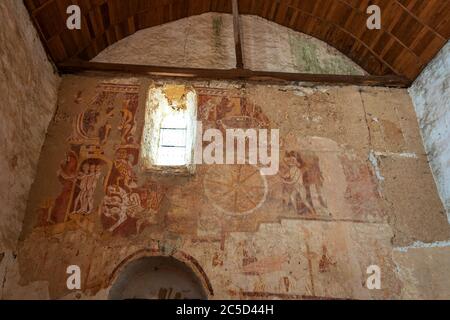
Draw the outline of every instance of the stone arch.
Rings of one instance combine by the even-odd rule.
[[[197,261],[191,256],[183,252],[179,251],[168,255],[159,250],[149,250],[145,249],[136,252],[122,260],[112,273],[109,280],[109,291],[108,298],[112,300],[133,299],[210,299],[214,294],[211,284],[203,269]]]

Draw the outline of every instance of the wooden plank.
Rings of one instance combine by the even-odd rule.
[[[197,80],[238,80],[280,84],[291,84],[295,82],[306,82],[330,85],[352,85],[392,87],[405,88],[410,86],[411,81],[401,76],[392,75],[382,76],[335,75],[321,74],[291,73],[277,72],[255,71],[244,69],[227,69],[229,70],[215,69],[184,68],[161,66],[140,65],[126,64],[100,63],[77,60],[73,60],[57,64],[61,73],[77,73],[87,71],[141,74],[158,77],[170,77]]]
[[[232,18],[239,23],[239,14],[251,14],[260,16],[327,42],[345,54],[371,74],[401,74],[413,80],[450,37],[450,25],[447,18],[450,11],[450,0],[275,0],[126,0],[23,0],[45,48],[55,62],[68,58],[91,58],[104,48],[133,33],[138,30],[208,11],[231,12],[233,4],[237,13],[237,19]],[[83,15],[81,31],[72,30],[68,31],[65,24],[67,6],[72,3],[80,5]],[[382,30],[368,30],[365,26],[367,17],[366,8],[371,3],[378,4],[382,10]],[[236,52],[237,68],[245,68],[241,29],[237,26],[235,30],[239,31],[236,36]]]
[[[239,13],[238,0],[232,0],[233,23],[234,31],[235,52],[236,58],[236,68],[240,69],[244,69],[243,58],[242,44],[241,40],[240,21]]]

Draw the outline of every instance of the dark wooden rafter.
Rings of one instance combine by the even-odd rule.
[[[105,73],[106,72],[132,74],[140,74],[149,76],[179,78],[193,80],[231,80],[257,82],[271,83],[276,84],[291,84],[297,82],[307,82],[321,84],[344,85],[378,86],[402,88],[410,87],[411,81],[401,76],[393,75],[375,76],[339,75],[297,73],[254,71],[246,69],[230,69],[226,70],[216,69],[186,68],[124,64],[89,62],[78,60],[72,60],[58,64],[58,68],[65,73],[76,73],[92,71]]]
[[[235,48],[236,64],[236,68],[240,69],[244,68],[242,44],[240,21],[239,11],[238,0],[232,0],[232,10],[233,18],[234,38]]]

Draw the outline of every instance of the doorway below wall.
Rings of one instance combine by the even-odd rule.
[[[185,264],[171,257],[144,257],[131,262],[121,271],[111,289],[109,295],[109,300],[150,299],[184,299],[207,300],[207,295],[202,286],[200,281],[191,269]]]

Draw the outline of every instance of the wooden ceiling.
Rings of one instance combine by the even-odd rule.
[[[325,41],[345,54],[372,75],[401,75],[413,81],[450,38],[450,0],[239,0],[239,14],[251,14],[259,16]],[[189,16],[210,12],[232,13],[232,0],[24,0],[49,54],[57,64],[75,58],[90,60],[108,46],[142,29],[162,24]],[[72,4],[79,4],[83,15],[81,31],[66,29],[66,8]],[[366,25],[367,16],[366,9],[371,4],[378,4],[382,12],[382,30],[367,30]]]

